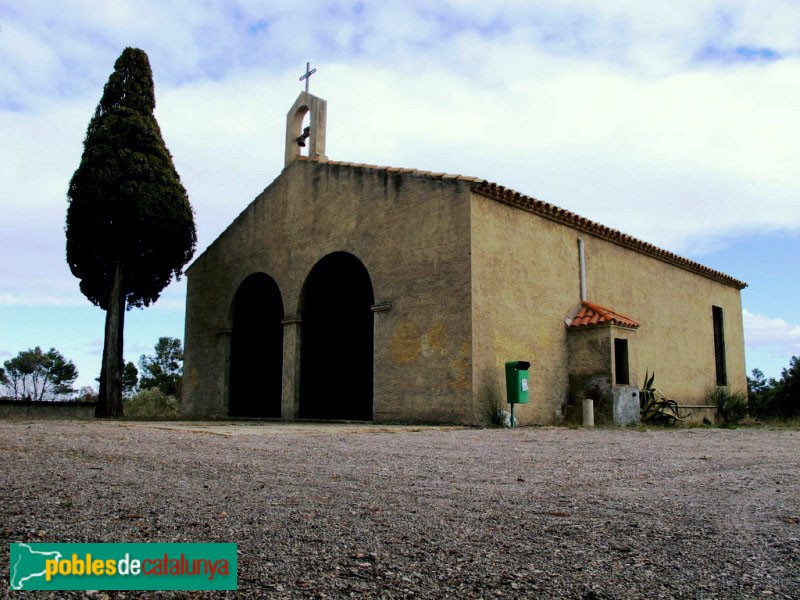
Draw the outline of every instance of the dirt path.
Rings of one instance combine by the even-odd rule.
[[[9,541],[92,542],[238,542],[240,597],[531,598],[800,598],[800,431],[698,429],[659,431],[526,428],[503,430],[345,425],[275,424],[62,422],[1,422],[0,427],[0,561],[7,591]]]

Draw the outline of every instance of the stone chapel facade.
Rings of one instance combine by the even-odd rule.
[[[286,168],[188,268],[183,411],[187,416],[298,419],[346,419],[381,422],[482,423],[497,401],[505,407],[504,362],[511,360],[530,361],[530,403],[516,407],[520,424],[561,423],[584,397],[595,398],[598,422],[611,421],[618,403],[630,402],[647,370],[656,373],[656,386],[682,405],[701,405],[707,389],[720,385],[746,391],[740,281],[559,208],[482,179],[415,170],[331,161],[325,155],[325,101],[304,91],[287,115]],[[301,130],[305,113],[311,113],[308,129]],[[300,144],[308,144],[308,156],[299,156]]]

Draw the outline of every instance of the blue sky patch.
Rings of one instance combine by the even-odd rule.
[[[736,46],[738,47],[722,47],[711,45],[707,45],[700,50],[695,56],[695,60],[701,62],[717,62],[725,64],[747,62],[769,62],[782,59],[782,55],[776,51],[766,47]]]
[[[380,3],[355,0],[302,3],[202,2],[189,4],[161,2],[157,10],[143,12],[135,0],[117,0],[113,10],[100,11],[91,3],[0,2],[0,129],[5,219],[0,220],[0,240],[7,251],[0,261],[0,357],[34,346],[56,347],[81,370],[79,385],[97,385],[104,313],[84,300],[63,259],[65,188],[80,159],[86,127],[121,50],[132,44],[150,55],[159,106],[157,116],[197,214],[200,252],[283,169],[284,115],[303,85],[298,79],[307,61],[320,70],[310,86],[330,103],[329,152],[332,158],[487,176],[580,213],[596,211],[598,220],[659,245],[706,249],[688,257],[750,283],[743,293],[748,364],[776,376],[800,350],[797,261],[800,250],[800,180],[796,136],[800,115],[790,93],[796,81],[791,60],[800,55],[800,13],[786,3],[741,6],[719,0],[659,7],[646,3],[441,3],[429,2]],[[126,360],[149,353],[159,336],[183,337],[185,282],[172,284],[155,307],[126,315]]]
[[[252,35],[257,35],[267,31],[269,27],[269,22],[265,19],[261,19],[256,22],[249,25],[248,28],[248,32]]]

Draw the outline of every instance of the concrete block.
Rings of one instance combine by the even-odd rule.
[[[614,386],[613,391],[613,419],[615,425],[634,425],[640,423],[640,407],[639,388],[634,386]]]
[[[594,427],[594,403],[592,399],[583,399],[583,427]]]

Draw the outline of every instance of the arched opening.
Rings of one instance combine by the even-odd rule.
[[[325,159],[326,119],[326,101],[307,93],[301,93],[287,114],[286,130],[285,167],[301,156],[318,159]]]
[[[231,349],[229,403],[229,416],[244,417],[280,418],[281,411],[283,358],[283,305],[279,289],[275,281],[265,273],[256,273],[247,277],[236,292],[233,305],[233,322],[231,334]]]
[[[329,419],[373,420],[373,315],[371,307],[374,303],[372,285],[367,269],[355,256],[344,252],[335,252],[324,257],[313,267],[306,280],[302,293],[300,418]]]
[[[298,149],[298,156],[309,157],[311,119],[311,114],[307,106],[301,106],[295,114],[295,122],[297,125],[295,128],[297,135],[295,139]]]

